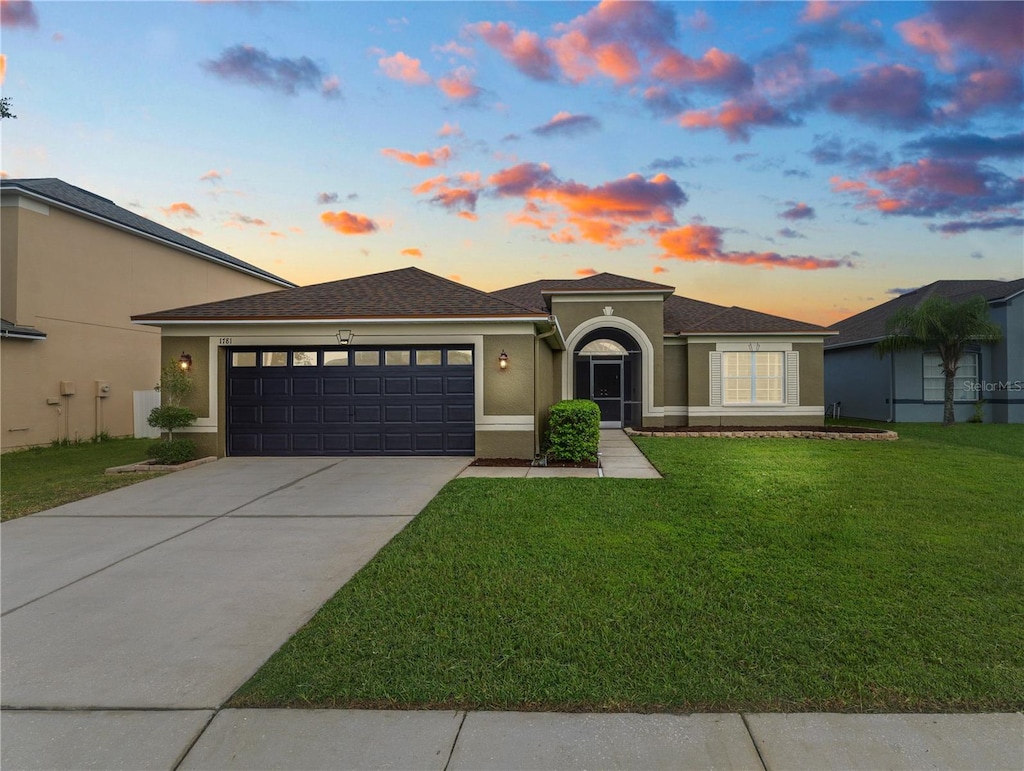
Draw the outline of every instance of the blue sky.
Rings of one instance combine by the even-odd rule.
[[[3,91],[19,118],[3,122],[0,167],[9,178],[57,176],[303,285],[412,265],[488,291],[533,280],[607,271],[670,284],[682,295],[828,324],[890,298],[892,292],[943,278],[1016,278],[1024,274],[1024,145],[1021,77],[1024,3],[505,3],[3,2]]]

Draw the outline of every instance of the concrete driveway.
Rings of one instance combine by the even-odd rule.
[[[55,710],[186,709],[202,724],[206,710],[216,709],[346,581],[413,518],[470,460],[456,458],[224,459],[2,525],[2,640],[0,671],[4,709]],[[27,712],[17,721],[4,720],[4,745],[20,739],[7,728],[33,725]]]

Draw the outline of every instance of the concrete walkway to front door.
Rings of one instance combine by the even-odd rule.
[[[651,464],[622,429],[601,429],[599,449],[600,468],[583,468],[544,466],[469,466],[461,473],[459,478],[476,477],[530,478],[574,477],[579,478],[595,478],[599,477],[618,478],[661,479],[661,475]]]

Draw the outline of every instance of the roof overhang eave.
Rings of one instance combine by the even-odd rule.
[[[133,316],[131,320],[133,324],[157,326],[204,325],[257,325],[340,324],[373,324],[462,323],[548,323],[550,316],[539,314],[534,316],[442,316],[378,317],[295,317],[229,318],[203,317],[166,319],[157,317]]]

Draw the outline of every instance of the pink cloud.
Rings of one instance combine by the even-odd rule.
[[[382,71],[387,77],[412,85],[425,85],[431,83],[431,78],[422,68],[420,60],[409,56],[400,51],[392,56],[379,58],[378,63]]]
[[[931,16],[923,16],[896,23],[895,28],[905,42],[917,49],[935,57],[940,68],[947,72],[955,69],[955,48],[952,41],[946,34],[941,24]]]
[[[200,216],[196,209],[190,204],[186,202],[176,202],[167,207],[160,207],[166,216],[182,216],[188,218],[196,218]]]
[[[2,85],[5,79],[7,66],[7,56],[4,54],[0,54],[0,85]]]
[[[430,202],[466,219],[476,219],[475,209],[482,187],[479,173],[469,172],[451,176],[441,175],[427,180],[413,188],[412,192],[417,195],[429,195]]]
[[[1024,88],[1020,72],[1015,68],[985,69],[968,72],[955,86],[952,100],[942,108],[942,113],[952,118],[966,118],[988,108],[1017,109],[1024,98]]]
[[[462,137],[464,133],[457,123],[455,124],[451,124],[446,121],[438,132],[438,136],[443,137],[453,136],[456,137]]]
[[[334,212],[326,211],[320,214],[321,221],[328,227],[339,233],[347,235],[356,235],[373,233],[378,230],[378,226],[372,219],[360,214],[355,214],[345,211]]]
[[[817,23],[833,19],[840,15],[844,9],[849,3],[834,2],[829,0],[808,0],[806,5],[798,20],[803,23]]]
[[[652,273],[656,275],[659,274],[663,274],[669,272],[668,269],[659,265],[655,265],[652,270]]]
[[[412,257],[418,259],[422,259],[423,255],[422,251],[418,248],[407,248],[401,250],[400,255]]]
[[[779,215],[781,217],[793,221],[804,219],[813,219],[816,215],[814,208],[802,202],[794,205]]]
[[[391,148],[385,148],[381,152],[384,156],[393,158],[400,162],[420,167],[431,167],[445,163],[452,157],[452,152],[449,146],[446,145],[431,151],[427,151],[415,154]]]
[[[600,121],[595,117],[588,115],[575,115],[565,111],[560,111],[548,122],[531,130],[531,132],[539,136],[549,136],[554,135],[573,136],[600,128]]]
[[[741,59],[735,55],[723,52],[716,48],[711,48],[699,59],[695,59],[673,49],[667,52],[656,62],[651,71],[652,76],[675,85],[701,85],[731,91],[738,91],[749,87],[753,82],[753,69]]]
[[[555,76],[554,60],[537,33],[517,29],[509,22],[481,22],[467,26],[466,30],[471,34],[479,37],[496,50],[517,69],[524,74],[537,80],[552,80]]]
[[[580,268],[575,271],[575,275],[585,277],[590,276],[597,275],[598,271],[591,267],[586,267],[584,268]]]
[[[439,79],[437,84],[441,91],[451,99],[458,101],[467,101],[475,99],[481,92],[480,88],[473,83],[474,71],[466,67],[459,67],[448,75]]]
[[[662,259],[678,259],[689,262],[712,262],[769,268],[787,268],[801,270],[813,270],[852,267],[852,263],[846,259],[828,259],[809,256],[785,256],[772,252],[727,252],[722,249],[722,230],[717,227],[700,224],[691,224],[662,233],[657,241],[663,250]]]
[[[1010,177],[975,160],[923,158],[917,161],[871,172],[869,176],[874,186],[863,180],[846,180],[836,176],[830,180],[834,192],[850,194],[859,198],[858,208],[872,208],[885,214],[917,216],[930,216],[968,212],[990,212],[1017,205],[1024,194],[1024,179]]]
[[[729,100],[716,109],[692,110],[684,112],[677,120],[682,128],[705,130],[712,129],[721,129],[731,141],[749,141],[751,126],[789,126],[796,125],[797,121],[763,100],[745,101]]]
[[[223,175],[216,170],[212,169],[203,174],[199,179],[199,181],[203,181],[218,182],[223,179]]]
[[[0,26],[15,28],[20,27],[30,29],[38,29],[39,24],[34,4],[28,0],[0,0]]]
[[[828,100],[828,106],[834,112],[851,116],[873,125],[905,129],[913,128],[930,122],[935,117],[927,102],[928,87],[922,71],[903,65],[897,64],[871,67],[863,71],[837,88]]]

